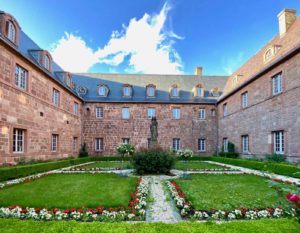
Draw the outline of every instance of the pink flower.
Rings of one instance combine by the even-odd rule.
[[[290,193],[286,195],[286,198],[290,201],[298,203],[300,202],[300,198],[295,194],[290,194]]]

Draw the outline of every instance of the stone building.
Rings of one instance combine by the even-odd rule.
[[[156,116],[158,124],[158,143],[160,147],[167,149],[189,148],[202,157],[227,149],[227,143],[231,140],[236,146],[238,151],[244,156],[260,156],[274,152],[286,155],[290,161],[300,161],[300,53],[300,20],[295,11],[285,9],[278,15],[279,23],[279,34],[235,72],[230,77],[222,76],[206,76],[202,74],[202,68],[198,66],[194,75],[149,75],[115,74],[94,74],[90,73],[72,74],[59,67],[51,58],[51,54],[38,46],[24,33],[15,18],[7,13],[0,11],[0,164],[13,164],[22,160],[45,160],[76,156],[82,143],[86,141],[90,154],[97,156],[116,155],[115,146],[120,143],[132,143],[138,148],[147,148],[149,143],[151,117]]]

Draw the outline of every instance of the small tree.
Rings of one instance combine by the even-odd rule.
[[[190,158],[193,157],[193,151],[189,149],[181,149],[183,150],[179,150],[175,153],[180,157],[185,161],[186,161]]]
[[[132,156],[134,154],[135,150],[135,146],[131,144],[127,144],[121,143],[123,144],[118,144],[116,148],[117,152],[121,155],[122,159],[123,162],[123,158],[126,156],[124,155]]]
[[[86,143],[83,143],[81,146],[79,153],[79,157],[88,157],[89,156]]]

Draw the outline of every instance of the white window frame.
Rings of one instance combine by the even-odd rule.
[[[8,25],[7,38],[14,43],[16,42],[16,28],[12,22],[10,21],[8,21]]]
[[[200,138],[198,140],[198,151],[201,152],[205,152],[206,150],[206,139]]]
[[[95,141],[95,151],[99,151],[97,152],[102,151],[103,151],[104,145],[104,143],[103,138],[96,138]]]
[[[78,112],[79,108],[79,104],[76,102],[74,102],[73,110],[75,115],[78,115],[79,111]]]
[[[227,103],[224,103],[223,106],[223,115],[224,117],[228,115],[228,108]]]
[[[196,87],[195,96],[198,97],[202,97],[203,96],[204,90],[202,87]]]
[[[181,109],[179,107],[176,107],[172,108],[172,115],[173,119],[180,119],[181,117]]]
[[[131,97],[132,95],[132,87],[130,86],[124,86],[123,89],[123,97]]]
[[[128,107],[123,107],[122,110],[122,119],[130,119],[130,111]]]
[[[102,97],[106,97],[108,92],[108,90],[106,86],[104,85],[102,85],[98,87],[98,95]]]
[[[122,144],[130,144],[130,138],[122,138]]]
[[[242,108],[244,108],[248,107],[248,92],[244,92],[242,95]]]
[[[283,89],[282,91],[282,79],[283,81],[282,73],[280,73],[272,77],[272,94],[275,95],[282,93]]]
[[[181,146],[181,142],[180,138],[173,138],[172,141],[172,148],[175,152],[176,151],[180,150]]]
[[[54,105],[59,106],[60,102],[60,93],[57,89],[53,88],[52,97],[52,101]]]
[[[228,152],[228,138],[223,138],[223,150],[224,152]]]
[[[148,86],[146,89],[147,97],[155,97],[155,87],[153,86]]]
[[[26,70],[20,66],[18,65],[16,65],[15,74],[15,82],[16,86],[20,88],[21,89],[26,90],[27,88],[27,84],[28,74],[27,70]]]
[[[96,107],[96,118],[101,119],[104,117],[104,111],[103,107]]]
[[[57,152],[58,148],[59,139],[59,135],[57,134],[52,134],[51,139],[51,151],[53,152]]]
[[[172,87],[171,92],[171,97],[179,97],[179,88],[177,87]]]
[[[273,151],[274,149],[274,153],[279,154],[284,154],[285,150],[284,139],[284,131],[275,131],[274,130],[273,135],[274,143],[273,141],[274,146]]]
[[[23,153],[25,150],[25,130],[16,128],[14,128],[13,131],[13,153]]]
[[[44,59],[44,67],[48,70],[50,70],[50,59],[47,54],[46,56],[45,54]]]
[[[249,135],[243,135],[242,138],[242,152],[245,153],[249,153]]]
[[[206,118],[206,109],[202,108],[200,108],[199,111],[198,115],[199,113],[199,116],[198,116],[200,120],[205,120]]]
[[[147,115],[148,119],[153,119],[151,118],[156,117],[156,111],[154,107],[148,107],[147,110]]]

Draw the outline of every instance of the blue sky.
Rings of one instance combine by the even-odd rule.
[[[192,74],[196,66],[204,66],[204,74],[211,75],[226,75],[231,73],[253,55],[278,32],[277,14],[284,8],[292,8],[300,12],[300,0],[294,0],[167,0],[100,0],[96,1],[80,0],[16,0],[12,1],[0,0],[0,9],[8,12],[16,17],[23,30],[28,35],[42,48],[50,50],[55,60],[65,69],[74,72],[89,72],[164,73],[177,73]]]

